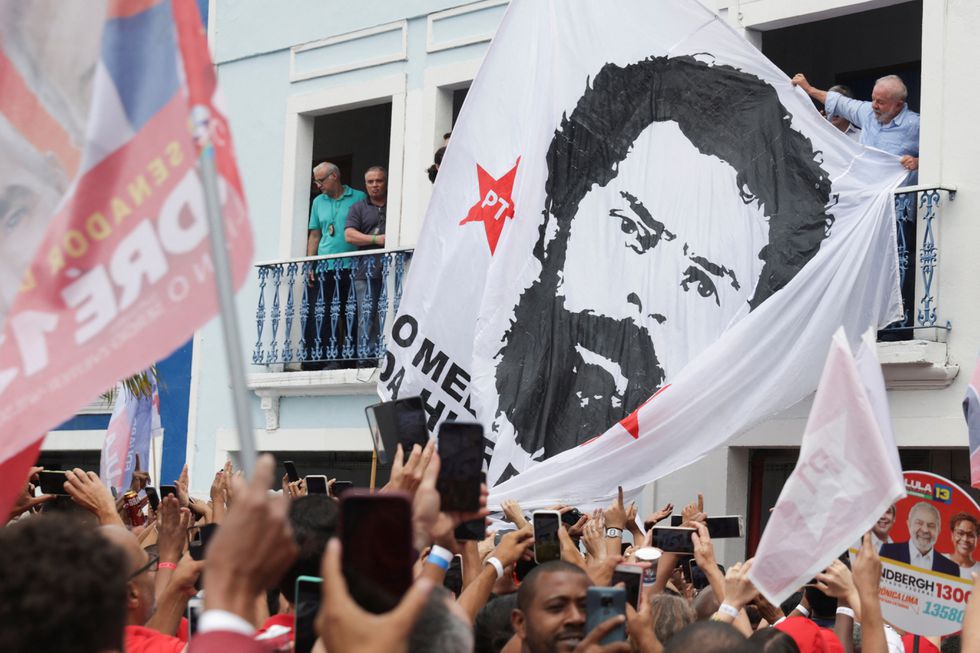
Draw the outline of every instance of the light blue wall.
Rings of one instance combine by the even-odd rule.
[[[426,53],[427,14],[463,4],[449,0],[363,0],[359,2],[311,0],[215,0],[213,20],[215,58],[254,232],[256,261],[278,258],[279,249],[286,109],[289,96],[361,83],[398,73],[406,75],[409,93],[422,87],[426,68],[479,58],[487,50],[486,42],[430,53]],[[308,42],[407,18],[407,60],[289,83],[290,47]],[[224,461],[215,460],[215,438],[218,430],[234,428],[233,413],[219,324],[214,320],[199,332],[194,425],[196,440],[188,452],[194,489],[204,491],[209,487],[213,473]],[[365,428],[363,407],[378,400],[371,395],[284,398],[280,405],[280,429],[337,428]],[[255,338],[255,312],[258,289],[254,276],[236,296],[245,358],[249,373],[264,372],[266,368],[250,365]],[[458,26],[464,37],[479,28],[470,20],[458,20],[442,26],[437,38],[450,39]],[[373,54],[364,44],[353,40],[345,50],[352,59],[364,59]],[[254,426],[262,428],[266,419],[255,396],[250,394]],[[497,21],[502,7],[487,11]]]

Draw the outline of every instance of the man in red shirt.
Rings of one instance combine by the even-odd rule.
[[[188,598],[194,594],[194,585],[203,563],[185,557],[179,564],[158,603],[154,595],[155,576],[159,560],[142,549],[136,536],[124,528],[117,526],[106,526],[101,529],[102,535],[126,553],[127,567],[126,625],[124,636],[126,653],[179,653],[184,650],[185,643],[175,636],[181,617],[185,611]]]

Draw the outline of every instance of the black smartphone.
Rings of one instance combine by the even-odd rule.
[[[302,575],[297,578],[296,583],[294,608],[295,612],[294,633],[294,653],[311,653],[317,639],[317,634],[315,628],[315,620],[320,606],[322,578]]]
[[[160,498],[155,487],[151,486],[146,486],[144,490],[150,506],[154,511],[157,511],[159,506]]]
[[[342,481],[338,480],[333,483],[330,489],[332,494],[335,498],[339,498],[346,492],[353,488],[353,481]]]
[[[328,494],[327,476],[323,475],[309,475],[305,477],[307,492],[309,494]]]
[[[159,494],[160,498],[165,498],[169,495],[178,496],[175,485],[159,485]]]
[[[284,461],[283,465],[290,483],[294,483],[300,480],[294,461]]]
[[[427,418],[421,397],[409,397],[401,399],[377,404],[364,408],[374,447],[382,464],[387,464],[393,461],[397,445],[402,444],[403,453],[407,455],[416,443],[424,447],[428,441]]]
[[[483,444],[484,434],[482,425],[477,423],[457,422],[443,422],[439,429],[438,446],[441,465],[436,485],[441,498],[442,511],[477,511],[480,507],[481,486],[484,481],[483,462]]]
[[[709,534],[712,539],[735,538],[743,537],[743,525],[744,521],[742,515],[730,515],[726,516],[708,517],[705,522]],[[683,517],[680,515],[671,515],[671,527],[678,527],[682,523]]]
[[[685,554],[692,555],[694,551],[692,534],[696,532],[694,528],[678,527],[656,527],[652,528],[653,538],[652,546],[660,549],[665,552]]]
[[[354,489],[345,493],[340,502],[340,530],[343,549],[343,569],[351,594],[355,601],[368,611],[380,614],[393,609],[412,584],[414,555],[410,497],[404,493],[373,494],[366,490]]]
[[[43,470],[39,472],[39,485],[43,494],[60,495],[68,496],[68,494],[63,487],[66,480],[66,475],[64,471],[59,471]]]
[[[534,556],[536,563],[540,564],[554,560],[560,560],[560,542],[558,534],[560,523],[560,515],[558,511],[549,510],[545,511],[535,511],[532,515],[534,538]]]
[[[634,609],[638,608],[642,583],[643,572],[643,568],[637,565],[621,564],[616,566],[611,581],[611,585],[615,587],[618,583],[623,583],[626,594],[626,600]]]
[[[586,621],[585,632],[588,633],[607,620],[619,615],[625,615],[626,607],[626,592],[623,588],[611,587],[588,587],[586,601]],[[598,641],[600,645],[626,641],[625,623],[621,623]]]
[[[562,523],[569,527],[573,526],[578,523],[582,516],[582,513],[578,509],[573,507],[569,510],[561,514],[561,519]]]
[[[189,528],[189,544],[188,551],[194,560],[199,561],[205,559],[207,547],[211,539],[218,528],[218,524],[211,524]]]
[[[455,528],[454,535],[455,539],[461,541],[482,541],[486,536],[486,521],[482,518],[462,522],[459,526]]]

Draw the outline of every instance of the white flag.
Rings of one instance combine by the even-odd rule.
[[[383,398],[422,395],[429,410],[431,429],[444,419],[477,419],[485,426],[491,506],[512,497],[528,508],[605,499],[621,484],[628,492],[694,461],[740,431],[813,392],[828,339],[842,323],[852,334],[895,320],[900,312],[892,191],[906,175],[896,157],[854,144],[819,115],[806,95],[713,12],[690,0],[623,0],[618,2],[512,1],[465,102],[438,176],[393,329],[379,387]]]
[[[783,489],[761,539],[749,575],[756,588],[774,604],[779,604],[846,550],[867,531],[890,505],[906,495],[902,472],[894,466],[898,458],[888,422],[886,402],[884,415],[879,415],[875,407],[885,401],[883,378],[876,357],[861,345],[861,354],[869,364],[858,366],[841,329],[834,337],[808,420],[797,465]]]

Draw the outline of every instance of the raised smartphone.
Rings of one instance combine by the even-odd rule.
[[[411,502],[407,494],[398,492],[373,494],[366,490],[354,489],[345,493],[340,501],[340,531],[343,548],[343,568],[350,592],[355,601],[368,611],[380,614],[393,609],[411,586],[414,559]]]
[[[322,578],[302,575],[297,578],[296,583],[294,608],[295,612],[294,633],[295,637],[293,653],[311,653],[317,639],[317,634],[315,628],[315,620],[320,606]]]
[[[620,583],[623,583],[626,594],[626,600],[634,609],[638,609],[643,575],[643,568],[637,565],[621,564],[616,566],[612,577],[611,584],[614,587]]]
[[[743,537],[743,525],[744,521],[742,515],[729,515],[727,516],[708,517],[705,522],[709,534],[712,539],[735,538]],[[683,519],[682,515],[671,515],[671,527],[679,527]]]
[[[532,520],[534,536],[534,561],[538,564],[560,559],[560,543],[558,532],[561,520],[559,511],[547,510],[545,511],[535,511],[532,515]]]
[[[474,512],[480,509],[481,486],[484,481],[483,462],[483,446],[484,434],[482,424],[466,422],[445,422],[439,427],[438,440],[438,447],[441,464],[437,481],[437,488],[440,494],[442,511]]]
[[[678,527],[655,527],[652,529],[653,537],[652,546],[660,549],[664,552],[686,554],[690,555],[694,553],[693,541],[691,535],[696,532],[694,528]]]
[[[623,588],[609,587],[588,587],[586,601],[586,625],[585,630],[587,634],[593,630],[600,624],[618,615],[625,615],[626,597],[626,592]],[[626,641],[625,622],[619,625],[598,641],[600,645]]]

